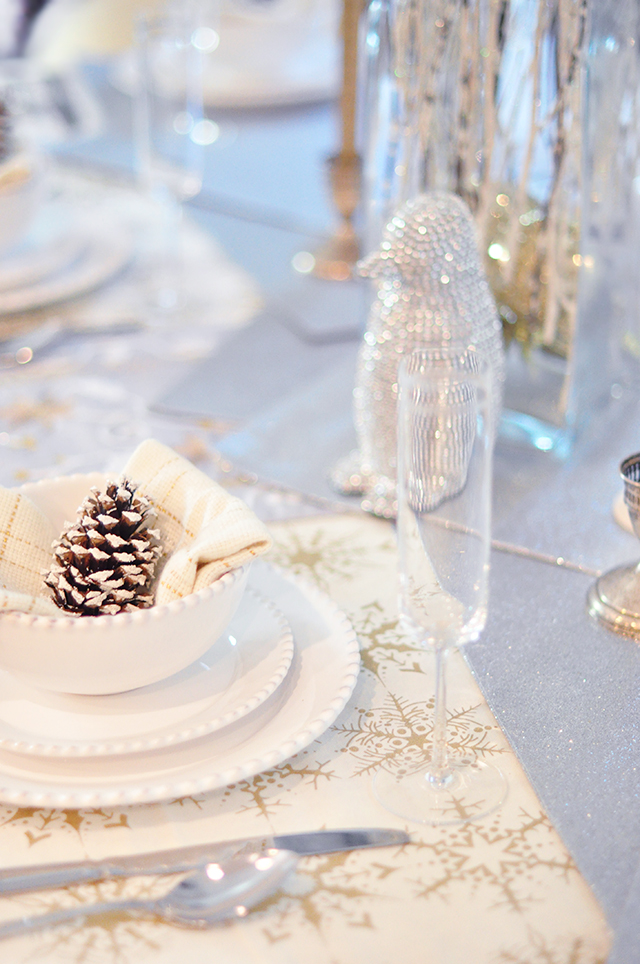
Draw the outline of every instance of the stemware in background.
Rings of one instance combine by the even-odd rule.
[[[492,464],[495,421],[493,380],[488,365],[472,348],[465,351],[435,348],[415,352],[405,358],[399,372],[398,427],[398,498],[399,604],[402,621],[419,644],[433,649],[435,656],[435,700],[431,758],[427,763],[408,756],[390,761],[392,768],[379,771],[374,781],[374,793],[386,809],[411,820],[435,825],[461,823],[484,816],[500,806],[508,789],[501,771],[489,764],[454,753],[447,741],[446,660],[452,648],[479,639],[487,617],[489,568]]]
[[[640,562],[616,567],[600,575],[587,593],[587,610],[592,617],[610,630],[640,641]],[[624,500],[633,532],[640,538],[640,453],[636,453],[623,461],[620,466],[620,474],[624,484]]]
[[[181,308],[186,300],[182,238],[183,202],[197,195],[202,187],[205,146],[214,142],[218,133],[217,125],[203,115],[202,53],[218,40],[215,30],[202,20],[204,5],[198,2],[170,3],[160,12],[143,12],[137,20],[137,92],[135,108],[135,142],[138,173],[141,185],[155,203],[160,223],[150,234],[148,295],[151,306],[166,312]]]

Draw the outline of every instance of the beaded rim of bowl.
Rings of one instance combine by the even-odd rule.
[[[230,588],[243,576],[246,566],[226,572],[210,585],[179,599],[130,612],[90,617],[81,617],[65,615],[57,616],[35,615],[17,611],[0,612],[0,619],[22,622],[35,629],[47,629],[64,624],[65,628],[73,627],[75,632],[88,632],[121,626],[127,623],[137,623],[163,618],[168,613],[176,613],[186,608],[190,608],[208,602],[213,596],[218,595]]]

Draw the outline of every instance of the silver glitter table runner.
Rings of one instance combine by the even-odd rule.
[[[613,928],[633,929],[634,947],[640,952],[640,920],[626,920],[621,912],[633,888],[640,855],[640,823],[637,812],[640,789],[640,649],[633,641],[615,636],[591,621],[585,611],[584,600],[591,578],[564,568],[496,552],[492,554],[492,596],[488,626],[480,641],[467,647],[466,658],[502,728],[508,737],[550,817],[603,906]],[[640,960],[640,953],[625,960]]]

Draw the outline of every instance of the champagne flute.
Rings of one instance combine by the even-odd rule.
[[[189,0],[182,4],[168,3],[161,12],[143,12],[137,20],[137,62],[138,85],[135,107],[135,140],[138,175],[142,188],[155,203],[161,223],[154,227],[150,255],[150,300],[153,306],[168,312],[183,307],[185,299],[184,264],[181,226],[184,202],[197,195],[202,187],[204,160],[203,148],[217,137],[217,125],[204,117],[202,86],[202,45],[199,38],[203,31],[198,25],[199,4]]]
[[[374,781],[374,793],[386,809],[411,820],[435,825],[462,823],[482,817],[496,809],[506,797],[507,787],[502,771],[485,762],[456,755],[448,745],[446,706],[446,659],[453,648],[478,639],[486,622],[488,598],[492,460],[495,422],[493,378],[488,365],[472,348],[464,351],[445,348],[418,350],[405,358],[399,372],[398,425],[398,497],[399,603],[401,621],[420,645],[432,648],[435,655],[435,700],[431,759],[416,770],[415,760],[393,759],[390,769],[380,770]]]

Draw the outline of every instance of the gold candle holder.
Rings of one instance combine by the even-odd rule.
[[[314,275],[321,278],[340,281],[351,278],[360,253],[360,244],[353,225],[353,219],[360,197],[360,159],[355,146],[358,26],[363,0],[343,0],[341,31],[343,46],[343,77],[340,101],[341,131],[341,147],[339,153],[328,160],[329,174],[334,202],[341,219],[340,223],[334,235],[315,255]]]

